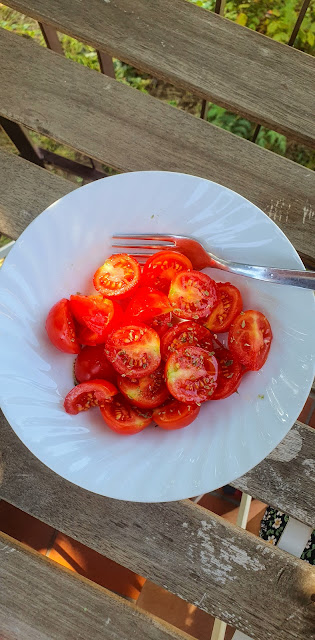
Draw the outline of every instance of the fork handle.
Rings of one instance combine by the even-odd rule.
[[[242,264],[233,262],[221,261],[219,263],[213,264],[213,256],[209,255],[212,262],[212,266],[240,275],[250,277],[255,279],[293,286],[308,289],[315,290],[315,271],[290,270],[277,268]]]

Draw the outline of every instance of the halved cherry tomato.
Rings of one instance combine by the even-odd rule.
[[[153,421],[160,427],[165,430],[173,430],[185,427],[192,423],[199,414],[200,408],[197,404],[191,403],[187,404],[174,399],[155,409],[152,417]]]
[[[269,352],[272,339],[272,331],[268,320],[261,312],[254,310],[247,310],[236,317],[230,329],[228,339],[229,349],[247,369],[257,371],[262,367],[266,360]]]
[[[240,291],[235,286],[228,282],[218,282],[217,287],[219,301],[204,324],[210,330],[217,333],[222,333],[227,331],[238,314],[242,311],[243,303]]]
[[[237,389],[242,379],[243,369],[236,357],[227,349],[222,346],[216,349],[215,350],[215,356],[218,362],[218,366],[219,368],[218,373],[217,386],[210,400],[217,400],[226,398],[233,394]]]
[[[67,353],[76,354],[80,352],[80,345],[77,339],[74,320],[71,312],[69,300],[63,298],[52,307],[47,315],[45,327],[49,338],[53,345],[59,350]]]
[[[160,338],[161,339],[164,335],[173,325],[172,315],[170,311],[169,313],[164,313],[157,316],[151,321],[147,323],[147,324],[157,332]]]
[[[170,394],[165,383],[164,374],[164,367],[160,367],[153,372],[139,379],[133,380],[129,378],[120,376],[117,377],[117,385],[121,393],[134,405],[141,408],[153,408],[162,404]]]
[[[116,382],[116,373],[114,369],[107,359],[105,354],[104,345],[100,345],[96,346],[84,346],[75,360],[74,369],[75,379],[80,383],[88,380],[99,379],[104,379],[114,383]]]
[[[218,364],[216,358],[203,349],[194,347],[182,347],[176,352],[171,354],[166,363],[165,369],[166,383],[171,394],[179,401],[188,403],[193,402],[199,403],[204,402],[210,399],[216,387],[216,383],[218,374]]]
[[[127,254],[114,254],[108,258],[102,266],[97,269],[93,279],[95,289],[100,292],[103,296],[110,297],[121,297],[129,295],[139,283],[140,275],[140,266],[136,259]]]
[[[122,375],[128,376],[133,379],[145,376],[157,369],[161,361],[160,346],[160,340],[158,334],[152,329],[142,324],[124,326],[114,331],[107,340],[105,352],[116,371]]]
[[[168,296],[171,303],[174,314],[180,318],[197,320],[209,316],[218,299],[217,288],[215,281],[211,279],[208,275],[202,272],[193,270],[191,271],[185,271],[181,272],[172,280]]]
[[[161,251],[150,257],[145,264],[143,269],[142,282],[168,294],[171,282],[176,275],[180,272],[190,270],[192,269],[192,263],[188,258],[179,252],[171,251]]]
[[[93,333],[95,333],[105,338],[110,332],[122,322],[123,312],[119,304],[115,301],[105,298],[100,295],[93,295],[89,296],[79,295],[70,295],[70,307],[73,315],[80,324],[87,327]]]
[[[124,435],[130,435],[135,434],[141,431],[151,423],[152,419],[152,412],[148,410],[142,410],[136,407],[133,407],[123,395],[119,394],[114,398],[112,402],[105,405],[101,408],[101,412],[104,419],[109,428],[118,433]]]
[[[166,360],[172,352],[176,352],[180,348],[184,346],[198,346],[214,354],[213,349],[213,340],[210,331],[205,327],[193,321],[184,321],[186,322],[181,322],[168,330],[163,336],[161,340],[161,351],[162,359]]]
[[[152,288],[144,286],[146,287],[139,287],[128,305],[125,312],[125,322],[129,324],[139,323],[137,322],[146,323],[151,322],[155,317],[161,314],[170,313],[171,311],[171,306],[167,296],[162,292]]]
[[[118,393],[117,389],[111,382],[100,379],[93,380],[90,380],[77,385],[68,393],[64,401],[64,407],[67,413],[72,414],[77,414],[82,411],[85,411],[95,406],[103,407],[106,403],[110,401],[114,395]]]

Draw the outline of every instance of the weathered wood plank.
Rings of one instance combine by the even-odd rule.
[[[297,249],[309,255],[315,254],[315,179],[313,172],[242,139],[113,80],[68,60],[25,39],[1,29],[0,34],[0,73],[1,91],[0,112],[9,117],[39,132],[69,145],[90,156],[121,170],[169,170],[190,173],[211,179],[239,192],[264,210],[285,230]]]
[[[0,532],[0,579],[1,583],[0,598],[0,640],[76,640],[90,637],[94,640],[128,640],[132,638],[154,640],[189,640],[190,636],[177,630],[172,626],[145,612],[114,594],[48,559]]]
[[[2,461],[0,469],[0,496],[38,518],[160,585],[215,616],[229,623],[258,640],[300,640],[311,639],[315,624],[315,606],[311,599],[314,589],[314,569],[309,565],[278,550],[189,501],[160,504],[138,504],[112,500],[83,490],[56,475],[34,457],[20,442],[3,418],[0,425],[0,448],[2,452]]]
[[[260,499],[264,502],[285,512],[304,523],[315,528],[315,502],[314,495],[315,487],[314,483],[315,479],[315,430],[297,422],[281,443],[259,465],[231,484],[242,491]]]
[[[48,206],[74,189],[76,185],[15,155],[0,151],[0,231],[15,240],[32,220]]]
[[[212,13],[205,11],[182,0],[156,0],[152,3],[145,0],[123,0],[109,1],[91,0],[87,3],[76,0],[69,2],[62,0],[8,0],[10,5],[65,32],[160,78],[165,79],[204,98],[243,114],[267,126],[291,135],[309,144],[315,144],[315,131],[313,114],[315,78],[315,67],[312,57],[292,49]]]

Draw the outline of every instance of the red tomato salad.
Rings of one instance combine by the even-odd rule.
[[[227,282],[216,282],[207,274],[195,270],[188,258],[176,251],[162,251],[149,257],[143,269],[134,257],[126,254],[116,254],[107,258],[94,275],[93,281],[96,292],[91,295],[73,294],[56,302],[47,315],[45,328],[51,343],[62,352],[76,355],[73,367],[75,385],[63,400],[66,413],[75,414],[97,407],[107,426],[118,434],[131,435],[140,432],[152,423],[164,430],[176,430],[190,425],[198,415],[203,403],[226,399],[236,392],[245,373],[261,369],[267,359],[272,340],[272,332],[268,319],[258,310],[243,310],[242,294],[237,287]],[[227,334],[226,346],[219,342],[217,334]]]

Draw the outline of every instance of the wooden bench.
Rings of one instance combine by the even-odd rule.
[[[76,487],[49,470],[24,447],[2,416],[0,420],[0,497],[55,528],[160,585],[257,640],[304,640],[315,637],[315,579],[313,567],[280,549],[275,548],[190,501],[162,504],[140,504],[124,503],[95,495]],[[314,221],[315,179],[310,170],[126,86],[7,31],[0,30],[0,115],[63,143],[121,171],[156,169],[181,171],[212,179],[242,194],[263,209],[279,225],[310,266],[315,258]],[[306,143],[314,145],[312,79],[314,72],[313,59],[306,55],[181,0],[89,0],[88,4],[77,0],[11,0],[7,4],[38,20],[49,29],[58,29],[98,48],[101,54],[114,55],[140,69],[215,102]],[[94,638],[184,639],[189,637],[110,592],[67,571],[1,533],[0,546],[0,639]],[[314,478],[306,461],[314,462],[314,430],[297,422],[277,449],[260,464],[234,483],[235,487],[280,509],[305,526],[314,527]],[[45,207],[75,188],[74,184],[20,157],[0,151],[0,230],[14,240]]]

